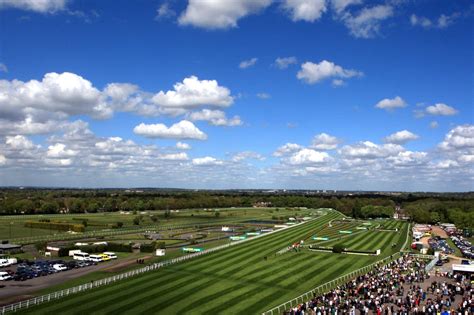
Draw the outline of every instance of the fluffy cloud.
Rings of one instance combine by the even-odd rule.
[[[12,8],[24,10],[33,11],[40,13],[53,13],[57,11],[64,10],[68,1],[69,0],[0,0],[0,9]]]
[[[384,158],[398,153],[404,151],[404,149],[402,146],[395,144],[390,144],[378,145],[373,143],[369,141],[365,141],[352,145],[347,145],[343,147],[340,151],[341,156],[345,158],[356,158],[371,159]]]
[[[441,103],[437,103],[437,104],[429,106],[426,109],[426,113],[431,115],[448,116],[456,115],[459,111],[448,105]]]
[[[18,114],[19,109],[26,111],[30,109],[60,113],[67,115],[71,115],[88,114],[97,118],[107,118],[111,116],[112,110],[109,106],[102,101],[100,91],[92,86],[91,82],[73,73],[65,72],[60,74],[52,72],[45,75],[41,81],[33,80],[26,82],[15,80],[11,81],[3,80],[0,81],[0,116],[5,117],[10,117],[13,115],[25,115],[25,113]]]
[[[290,16],[293,21],[302,21],[313,22],[319,19],[326,10],[326,0],[284,0],[282,4],[283,9],[288,12]]]
[[[300,69],[297,74],[297,78],[304,81],[309,84],[314,84],[330,78],[339,79],[345,79],[358,76],[362,76],[363,73],[359,71],[350,69],[345,69],[338,65],[332,62],[324,60],[319,63],[307,62],[302,64]]]
[[[0,166],[3,165],[5,165],[7,161],[6,157],[5,156],[0,154]]]
[[[178,142],[176,144],[176,148],[182,150],[190,150],[191,148],[191,147],[188,143]]]
[[[474,149],[474,125],[461,125],[456,127],[449,131],[445,138],[443,142],[439,145],[441,149],[446,150],[473,149]]]
[[[394,14],[392,6],[388,5],[378,5],[368,8],[364,8],[356,14],[352,14],[348,12],[343,13],[340,18],[345,24],[353,36],[359,38],[369,38],[373,37],[379,33],[381,22],[389,18]]]
[[[222,165],[223,163],[223,162],[212,157],[208,156],[200,158],[195,158],[192,160],[192,164],[196,166],[203,166]]]
[[[278,148],[273,154],[274,156],[279,157],[280,157],[293,153],[302,149],[302,146],[294,143],[286,143],[286,144]]]
[[[70,149],[66,149],[66,145],[61,143],[56,143],[56,144],[49,146],[46,155],[50,158],[65,158],[77,156],[78,152]]]
[[[224,112],[219,110],[214,110],[204,109],[197,112],[192,112],[187,116],[190,120],[195,121],[208,121],[211,125],[218,126],[239,126],[243,124],[239,116],[235,116],[230,119],[227,118]]]
[[[245,69],[253,66],[257,63],[258,59],[258,58],[255,57],[247,60],[242,60],[244,61],[240,62],[239,67],[241,69]]]
[[[312,143],[310,147],[317,150],[331,150],[336,149],[338,145],[341,141],[336,137],[329,135],[325,133],[322,133],[317,135],[313,138]]]
[[[219,86],[217,80],[200,80],[194,75],[183,80],[183,82],[179,82],[174,85],[174,89],[166,92],[161,91],[153,96],[152,101],[157,105],[165,107],[194,108],[207,105],[207,106],[226,107],[230,106],[233,102],[233,98],[230,94],[230,90],[225,87]]]
[[[173,153],[165,154],[158,156],[158,159],[162,160],[177,161],[185,161],[189,159],[187,154],[184,152],[180,152],[178,153]]]
[[[297,63],[297,58],[293,56],[289,57],[280,57],[276,58],[275,63],[274,63],[277,68],[282,69],[287,69],[289,66]]]
[[[251,159],[260,160],[260,161],[265,159],[265,157],[260,154],[256,152],[250,151],[244,151],[236,154],[232,157],[232,161],[235,162],[239,162],[244,160]]]
[[[191,122],[186,120],[183,120],[179,122],[174,124],[168,128],[165,124],[146,124],[142,123],[136,126],[133,130],[135,134],[150,138],[158,138],[181,139],[192,139],[203,140],[207,139],[207,135],[200,130]]]
[[[388,143],[397,144],[404,144],[410,141],[415,140],[419,138],[419,136],[407,130],[403,130],[394,133],[384,138],[384,142]]]
[[[430,124],[430,128],[435,129],[439,127],[439,125],[437,121],[431,121]]]
[[[396,98],[391,99],[387,98],[380,101],[375,105],[375,107],[381,109],[392,110],[398,108],[403,108],[407,106],[407,103],[399,96],[394,97]]]
[[[327,162],[331,159],[328,153],[324,152],[321,152],[310,149],[305,148],[296,152],[289,157],[288,162],[289,164],[296,165],[302,165],[318,163],[323,163]]]
[[[273,0],[239,0],[227,1],[189,0],[188,4],[185,10],[178,19],[179,24],[184,25],[191,25],[197,27],[209,29],[224,29],[236,27],[238,20],[248,15],[257,13],[271,4]]]
[[[12,148],[16,150],[27,150],[36,147],[31,140],[24,136],[20,135],[15,135],[17,136],[8,136],[4,139],[6,139],[5,143]]]

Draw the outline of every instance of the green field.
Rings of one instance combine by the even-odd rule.
[[[36,221],[43,219],[47,219],[60,222],[80,224],[83,220],[87,220],[88,224],[84,232],[109,231],[114,232],[154,225],[158,228],[171,225],[192,224],[225,223],[240,222],[248,220],[270,220],[274,217],[306,216],[310,213],[310,210],[289,209],[281,208],[280,209],[270,208],[263,209],[259,208],[227,208],[225,209],[202,210],[204,209],[182,210],[178,212],[172,212],[170,217],[165,218],[164,211],[147,211],[134,214],[132,212],[124,213],[115,212],[84,214],[64,214],[0,216],[0,240],[11,240],[15,241],[15,239],[51,235],[56,235],[59,240],[67,232],[45,229],[24,227],[25,222],[29,220]],[[115,224],[118,222],[124,223],[122,229],[111,229],[111,225]],[[135,225],[133,221],[136,216],[142,217],[139,225]],[[150,218],[154,215],[158,220],[155,222]],[[218,211],[219,217],[215,216]]]
[[[304,239],[321,231],[329,221],[342,216],[338,212],[330,211],[327,215],[299,226],[253,240],[185,262],[173,265],[105,287],[96,289],[32,308],[24,311],[33,314],[115,314],[119,313],[136,314],[212,314],[216,313],[231,314],[257,314],[295,297],[321,284],[378,260],[399,250],[404,242],[408,225],[404,224],[402,231],[389,234],[381,232],[375,247],[386,246],[381,256],[361,256],[314,252],[306,250],[276,255],[276,252],[296,241]],[[358,243],[365,244],[374,238],[373,232],[364,232],[359,235]],[[398,244],[394,249],[389,245],[394,242]]]

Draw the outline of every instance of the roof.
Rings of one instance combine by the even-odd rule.
[[[453,271],[469,272],[472,273],[474,272],[474,264],[465,265],[463,264],[453,264],[452,267]]]
[[[17,249],[18,249],[22,247],[21,245],[11,244],[0,244],[0,250]]]

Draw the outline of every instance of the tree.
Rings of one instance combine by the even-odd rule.
[[[122,228],[124,224],[122,223],[124,222],[117,222],[116,224],[118,228]]]
[[[135,225],[140,225],[140,219],[137,215],[135,218],[134,216],[133,223]]]
[[[217,219],[218,218],[220,217],[220,212],[216,211],[214,215]]]

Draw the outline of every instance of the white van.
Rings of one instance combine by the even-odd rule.
[[[90,261],[95,262],[102,262],[103,260],[103,258],[99,255],[90,255],[89,258]]]
[[[73,259],[75,260],[86,261],[90,261],[90,255],[88,253],[82,252],[76,252],[75,254],[74,252]]]

